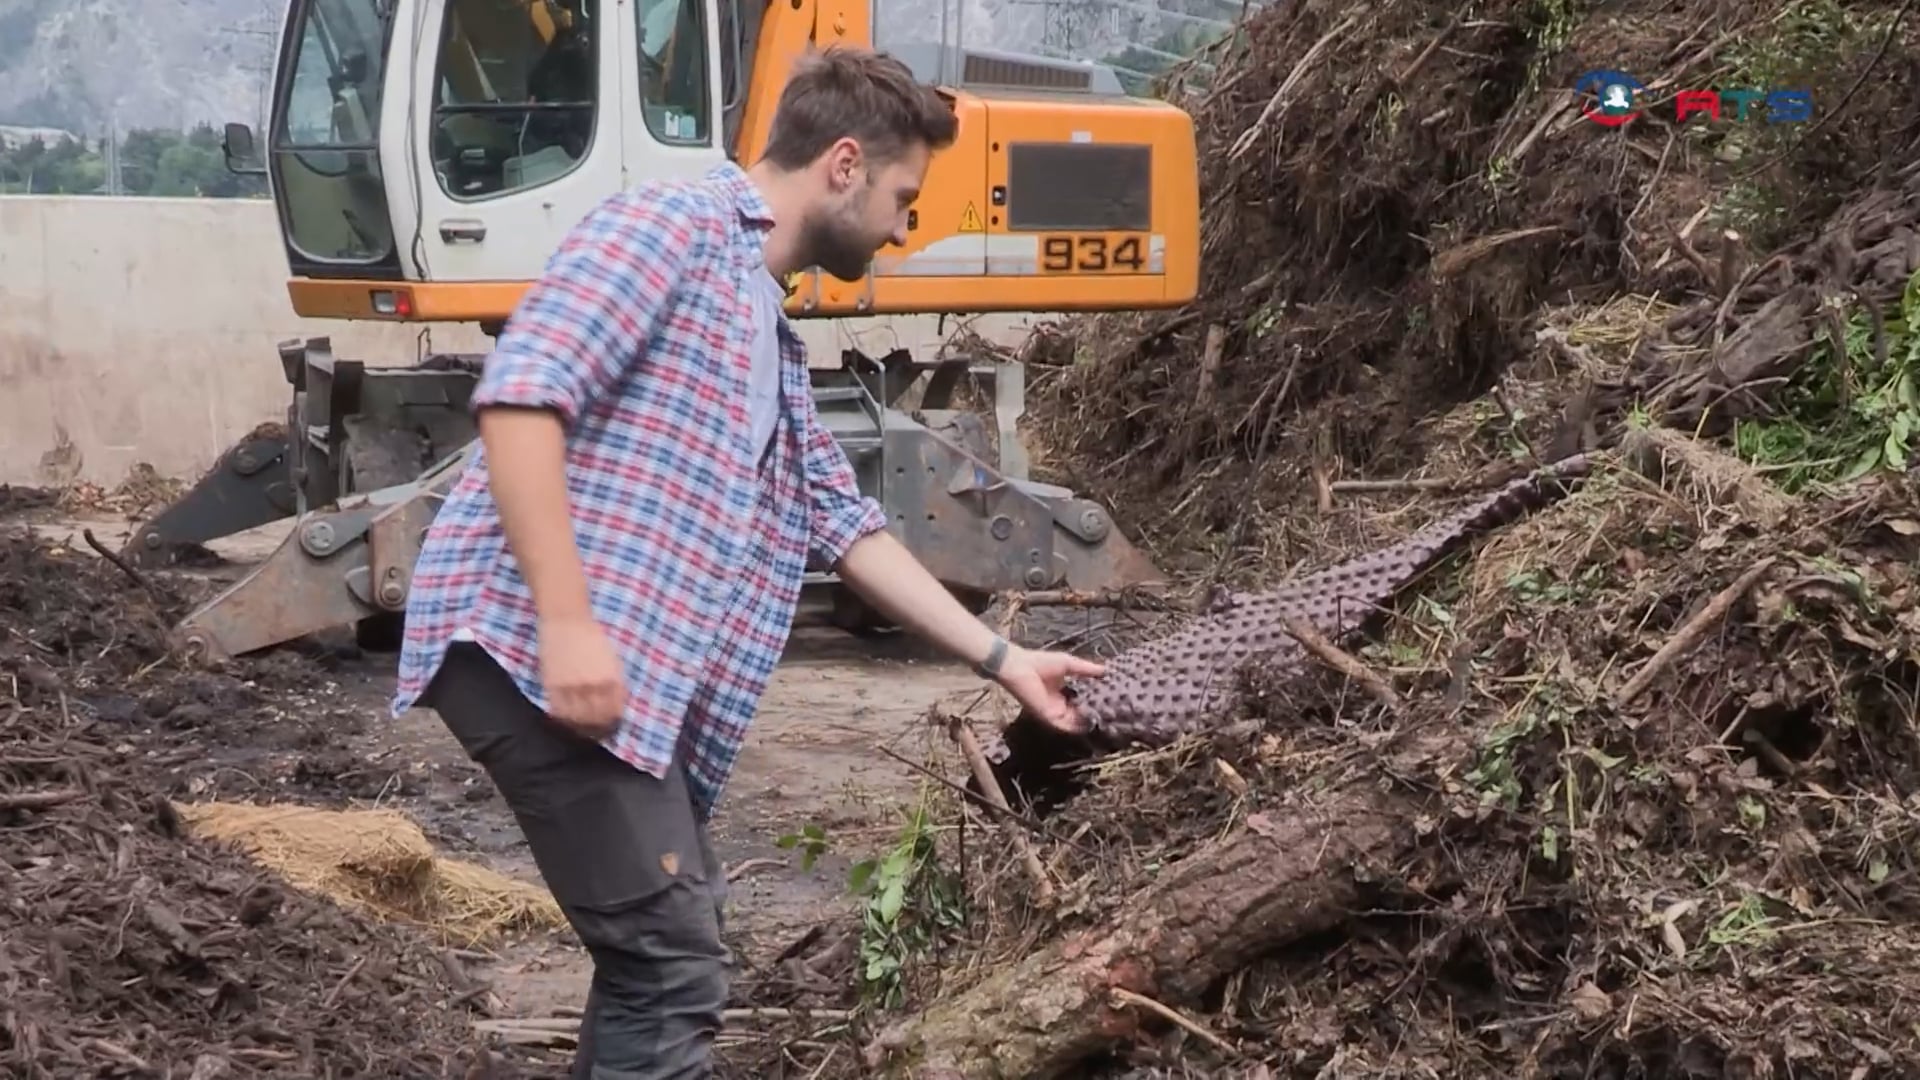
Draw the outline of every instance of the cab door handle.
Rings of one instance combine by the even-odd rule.
[[[442,221],[439,225],[439,232],[443,242],[450,244],[463,242],[479,243],[484,240],[486,233],[486,226],[480,221],[463,219]]]

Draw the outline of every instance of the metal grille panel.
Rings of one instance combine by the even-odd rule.
[[[963,82],[970,86],[994,86],[1067,91],[1088,91],[1091,85],[1091,77],[1088,71],[1049,65],[1035,64],[967,52],[963,64]]]

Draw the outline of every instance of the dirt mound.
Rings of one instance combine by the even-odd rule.
[[[76,481],[52,488],[43,488],[0,484],[0,517],[20,517],[57,510],[68,512],[111,512],[139,518],[176,499],[186,490],[186,484],[161,477],[151,465],[141,462],[130,467],[125,478],[112,490],[88,481]]]
[[[1629,293],[1648,306],[1729,292],[1727,284],[1823,219],[1910,150],[1920,86],[1900,7],[1811,0],[1755,5],[1583,4],[1509,0],[1446,11],[1404,0],[1362,6],[1305,0],[1251,18],[1207,87],[1171,91],[1197,118],[1203,166],[1202,298],[1178,312],[1071,319],[1031,343],[1033,430],[1059,479],[1119,507],[1159,559],[1193,568],[1271,573],[1326,542],[1270,515],[1318,497],[1342,475],[1398,474],[1450,449],[1422,421],[1493,390],[1513,363],[1532,357],[1542,304],[1596,305]],[[1815,107],[1812,122],[1769,123],[1760,103],[1749,118],[1675,122],[1678,91],[1708,87],[1807,88]],[[1583,116],[1595,97],[1572,92],[1583,72],[1626,71],[1648,89],[1633,122],[1612,130]],[[1520,419],[1518,405],[1499,395],[1484,399],[1495,419]],[[1460,463],[1477,469],[1511,463],[1509,453]]]
[[[13,515],[52,507],[58,503],[58,494],[47,489],[25,486],[0,484],[0,514]]]
[[[0,826],[10,837],[4,857],[9,880],[0,949],[0,1072],[26,1077],[97,1075],[442,1077],[462,1075],[466,1017],[450,1006],[459,995],[429,949],[278,884],[239,853],[186,839],[162,799],[130,777],[122,753],[99,724],[0,701],[5,751],[0,763]]]
[[[22,700],[41,708],[56,708],[141,744],[139,781],[168,796],[257,799],[292,790],[321,803],[408,789],[413,778],[392,769],[371,769],[348,752],[345,744],[365,726],[367,711],[341,699],[335,677],[340,665],[326,649],[282,650],[233,662],[218,670],[198,670],[169,655],[168,628],[200,599],[206,583],[156,574],[132,579],[101,558],[69,551],[21,533],[0,532],[0,666],[23,683]]]
[[[374,925],[284,886],[236,850],[190,839],[166,797],[212,775],[208,762],[263,764],[251,742],[293,750],[321,742],[323,720],[304,730],[266,706],[262,676],[316,688],[322,674],[292,659],[221,674],[182,672],[164,654],[161,629],[181,601],[162,584],[143,590],[91,556],[62,556],[24,537],[0,537],[0,833],[8,838],[0,854],[0,1073],[28,1077],[165,1075],[209,1079],[266,1075],[420,1077],[464,1076],[468,1037],[459,984],[438,953],[413,936]],[[233,786],[254,789],[260,781],[245,776]]]
[[[484,1040],[473,1024],[502,1006],[446,945],[462,945],[468,932],[550,926],[554,911],[545,893],[439,854],[418,829],[390,811],[314,813],[357,797],[410,795],[415,776],[402,764],[372,765],[351,744],[373,707],[341,696],[333,653],[284,650],[202,671],[178,663],[166,649],[167,627],[199,600],[206,583],[162,572],[133,578],[104,559],[0,530],[0,837],[0,1007],[0,1076],[169,1076],[215,1080],[252,1076],[443,1077],[495,1080],[566,1073],[538,1048],[498,1047],[488,1064],[468,1069]],[[771,1077],[783,1067],[783,1033],[805,1042],[846,1024],[777,1009],[736,1019],[748,1032],[722,1041],[718,1064],[726,1076]],[[741,1006],[789,1003],[799,970],[742,971],[735,993]],[[809,939],[794,950],[808,984],[846,975],[852,955]],[[270,811],[212,800],[276,802]]]

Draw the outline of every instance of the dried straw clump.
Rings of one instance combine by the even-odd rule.
[[[422,925],[450,940],[471,945],[517,930],[552,929],[565,925],[560,909],[544,890],[476,865],[439,856],[419,828],[402,814],[386,810],[339,811],[289,805],[258,805],[213,802],[175,805],[179,814],[200,837],[234,843],[297,887],[382,918]]]

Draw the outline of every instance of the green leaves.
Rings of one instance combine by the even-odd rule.
[[[1812,485],[1851,482],[1880,470],[1903,471],[1914,461],[1914,438],[1920,435],[1920,274],[1907,282],[1898,314],[1886,317],[1883,336],[1875,332],[1873,315],[1861,306],[1836,297],[1827,303],[1838,311],[1847,311],[1840,340],[1829,330],[1779,395],[1776,413],[1766,421],[1740,423],[1735,430],[1735,449],[1742,458],[1766,469],[1785,491],[1798,492]]]
[[[803,872],[812,870],[819,857],[827,851],[829,846],[823,830],[818,825],[808,824],[798,833],[792,833],[781,836],[776,842],[776,846],[783,850],[799,850],[801,854],[801,868]]]

